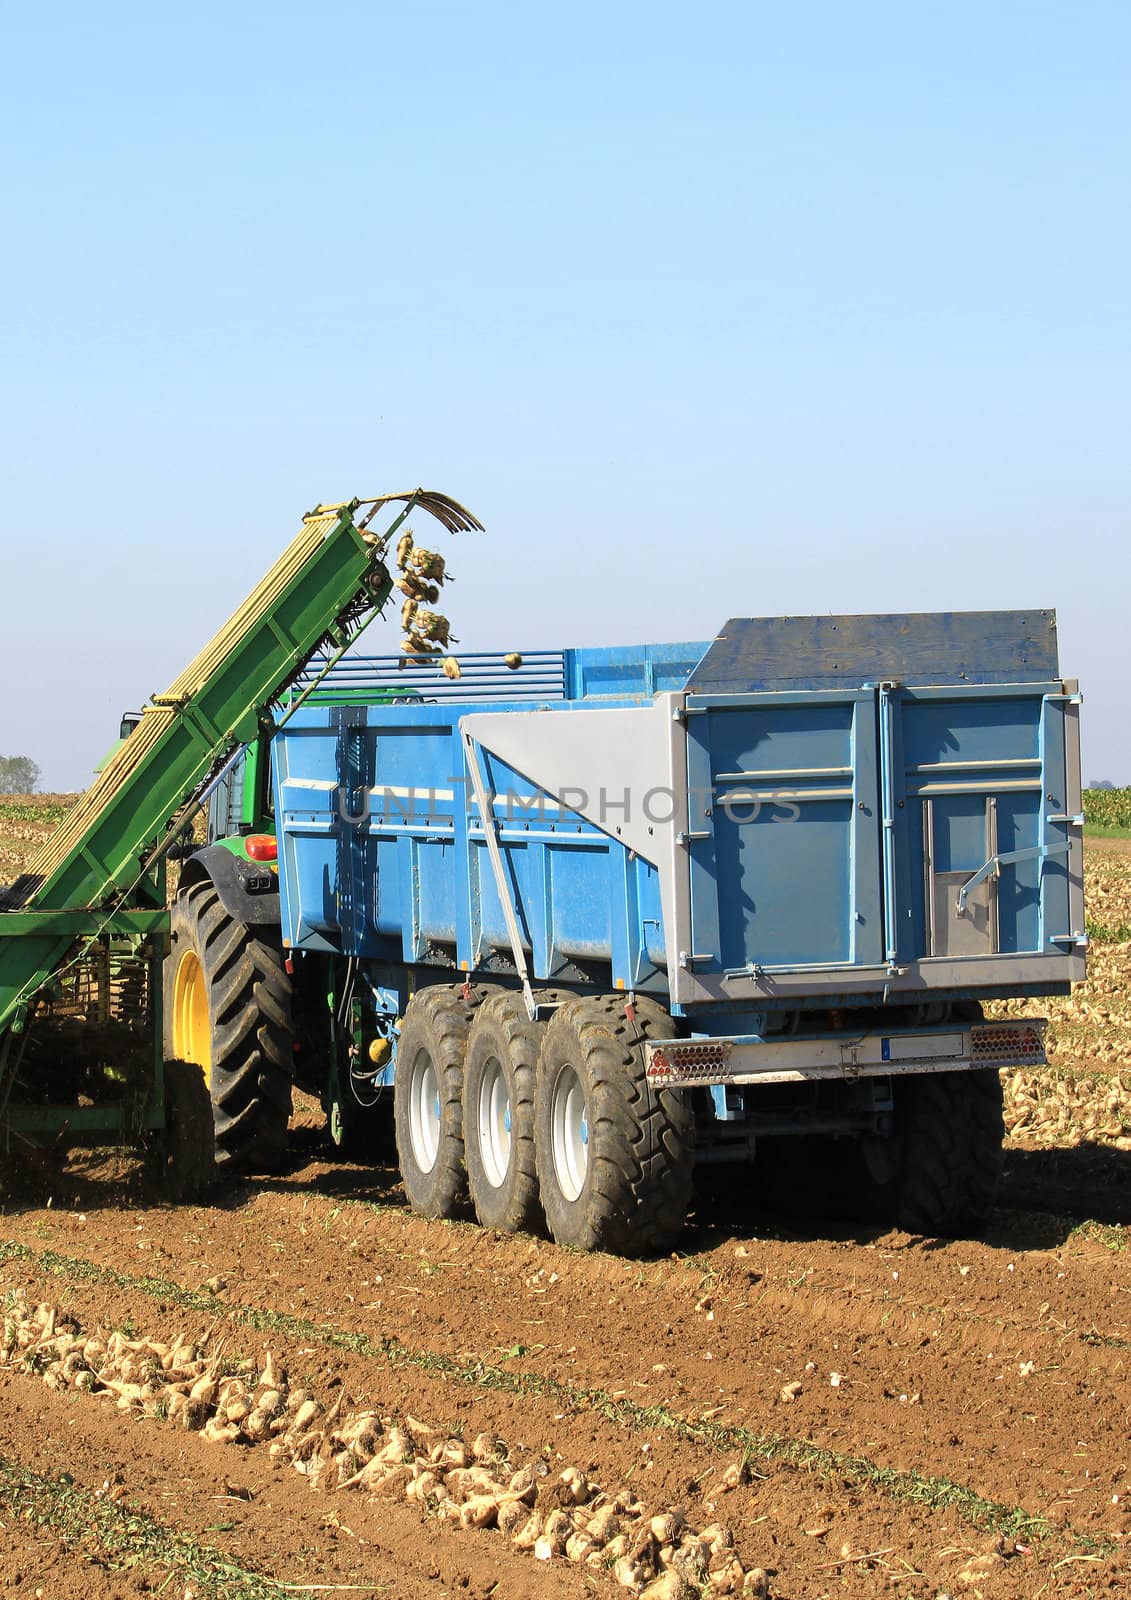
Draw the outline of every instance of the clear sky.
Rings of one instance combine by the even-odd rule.
[[[146,5],[1,0],[0,513],[4,554],[0,641],[0,753],[33,755],[49,788],[84,787],[124,708],[163,688],[275,557],[312,503],[426,483],[466,501],[491,530],[448,551],[458,577],[450,602],[465,646],[485,649],[710,637],[729,614],[1057,606],[1063,671],[1084,682],[1085,778],[1131,782],[1127,705],[1131,591],[1131,6],[1099,0],[696,4],[313,3]],[[394,625],[366,637],[395,649]]]

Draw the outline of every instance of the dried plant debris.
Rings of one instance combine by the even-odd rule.
[[[463,1529],[497,1530],[516,1551],[612,1573],[621,1586],[645,1600],[689,1600],[698,1595],[770,1596],[769,1576],[763,1568],[743,1564],[725,1523],[696,1526],[686,1507],[649,1506],[627,1487],[606,1491],[577,1465],[555,1473],[540,1455],[518,1462],[500,1438],[484,1431],[469,1442],[410,1415],[390,1418],[370,1409],[348,1409],[343,1389],[329,1405],[304,1386],[292,1384],[284,1367],[269,1350],[261,1361],[228,1353],[225,1338],[190,1338],[182,1329],[168,1339],[125,1336],[120,1330],[85,1333],[70,1312],[14,1298],[8,1303],[0,1343],[0,1364],[38,1377],[52,1390],[86,1393],[114,1402],[122,1412],[179,1425],[213,1445],[266,1449],[276,1462],[294,1468],[315,1492],[361,1491],[372,1497],[397,1497]]]

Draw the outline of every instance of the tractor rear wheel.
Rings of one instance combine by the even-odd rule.
[[[201,1065],[193,1062],[169,1059],[164,1062],[165,1104],[165,1123],[163,1134],[154,1142],[153,1152],[157,1165],[155,1174],[165,1198],[178,1203],[191,1203],[206,1196],[218,1181],[214,1152],[212,1107]]]
[[[290,984],[281,949],[227,914],[212,883],[205,879],[179,894],[170,913],[172,948],[164,967],[165,1055],[169,1062],[192,1063],[198,1068],[212,1108],[212,1163],[218,1178],[252,1170],[273,1170],[285,1160],[290,1112],[294,1040]]]

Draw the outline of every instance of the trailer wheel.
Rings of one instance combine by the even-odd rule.
[[[1003,1100],[1000,1076],[993,1069],[910,1076],[898,1084],[895,1108],[896,1135],[899,1145],[899,1171],[895,1181],[894,1221],[909,1232],[955,1237],[982,1228],[989,1219],[997,1194],[1003,1163]]]
[[[286,1156],[294,1040],[290,985],[279,949],[227,914],[211,881],[204,880],[179,893],[171,911],[172,950],[165,964],[165,1056],[171,1062],[193,1062],[199,1069],[212,1107],[212,1158],[217,1176],[276,1168]]]
[[[478,1008],[493,990],[477,985],[465,998],[463,986],[434,985],[417,992],[410,1001],[400,1028],[394,1084],[394,1114],[398,1160],[406,1195],[413,1210],[427,1218],[453,1217],[467,1197],[467,1178],[464,1163],[463,1110],[463,1074],[468,1035]]]
[[[522,994],[501,991],[487,1000],[473,1022],[468,1040],[464,1086],[464,1147],[470,1195],[480,1224],[511,1233],[537,1227],[541,1217],[536,1166],[534,1097],[537,1063],[545,1025],[529,1021]]]
[[[630,1020],[624,995],[567,1001],[547,1024],[540,1054],[535,1099],[535,1144],[540,1193],[548,1227],[556,1243],[578,1249],[647,1253],[668,1248],[683,1227],[692,1188],[694,1121],[689,1099],[681,1091],[653,1088],[645,1079],[645,1043],[670,1031],[670,1018],[655,1002],[637,997]]]

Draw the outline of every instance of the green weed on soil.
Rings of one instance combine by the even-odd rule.
[[[99,1497],[75,1484],[67,1474],[47,1478],[0,1454],[0,1505],[7,1518],[19,1518],[37,1528],[50,1529],[68,1548],[82,1551],[115,1570],[139,1569],[153,1571],[155,1588],[161,1588],[159,1577],[187,1579],[201,1600],[279,1600],[291,1587],[231,1562],[220,1552],[166,1526],[145,1513],[105,1497]]]

